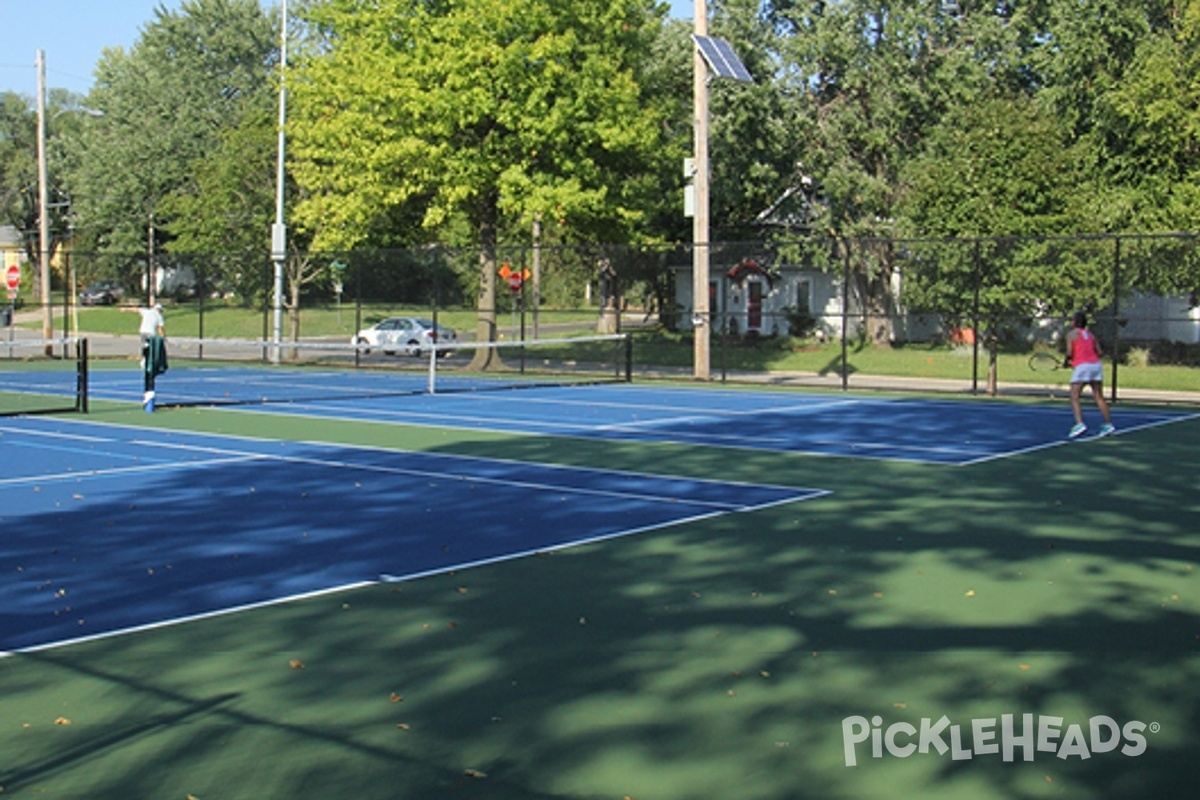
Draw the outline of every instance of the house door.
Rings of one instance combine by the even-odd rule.
[[[753,280],[747,283],[747,330],[761,331],[763,322],[763,296],[762,285],[759,281]]]

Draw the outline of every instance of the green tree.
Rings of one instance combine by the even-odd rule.
[[[935,0],[847,0],[802,5],[776,0],[774,17],[789,35],[781,45],[781,74],[800,107],[804,170],[819,180],[825,207],[821,224],[839,239],[895,236],[903,185],[900,177],[906,163],[920,153],[926,135],[950,107],[967,102],[996,80],[1016,80],[993,11],[970,11]],[[866,309],[870,339],[882,345],[889,340],[896,258],[893,248],[883,246],[850,249],[851,279]]]
[[[96,253],[114,256],[130,278],[132,254],[169,249],[174,235],[193,242],[205,238],[204,227],[221,223],[208,217],[183,218],[179,196],[194,195],[206,158],[222,149],[222,138],[271,106],[274,99],[272,73],[278,59],[277,23],[267,18],[257,0],[184,0],[176,12],[160,6],[131,49],[106,49],[96,69],[96,81],[87,102],[105,114],[83,139],[77,172],[71,177],[80,227]]]
[[[468,0],[452,4],[414,0],[378,0],[367,14],[358,0],[331,0],[306,12],[316,36],[293,84],[298,112],[290,125],[296,178],[310,195],[296,207],[296,223],[312,231],[317,248],[343,249],[363,243],[401,208],[416,206],[427,231],[443,230],[457,219],[466,219],[480,250],[478,292],[479,340],[495,339],[496,243],[506,226],[527,230],[537,212],[585,237],[629,238],[642,221],[645,198],[657,188],[652,164],[662,135],[660,106],[643,96],[637,80],[663,12],[644,0]]]
[[[755,219],[804,177],[805,145],[812,133],[812,121],[800,113],[803,105],[795,101],[790,84],[780,78],[780,50],[785,40],[769,15],[763,14],[762,0],[719,0],[713,4],[712,34],[728,40],[756,81],[750,85],[732,81],[712,81],[710,95],[711,216],[715,239],[758,234]],[[690,64],[685,74],[691,78]]]
[[[24,236],[28,258],[36,262],[37,244],[36,239],[38,211],[36,111],[27,99],[16,93],[7,92],[0,96],[0,212],[3,222],[12,226]]]
[[[1058,118],[1029,97],[988,98],[954,109],[931,131],[921,155],[907,164],[903,174],[906,189],[899,207],[901,226],[911,235],[926,238],[905,245],[914,256],[905,270],[902,299],[908,311],[932,311],[953,324],[972,324],[977,313],[991,334],[986,341],[994,347],[1003,324],[1052,310],[1060,314],[1100,301],[1099,293],[1109,288],[1108,270],[1086,242],[1079,249],[1057,235],[1076,229],[1083,203],[1080,188],[1087,174]]]
[[[37,139],[37,112],[34,102],[18,94],[9,92],[0,96],[0,222],[11,225],[22,235],[27,258],[36,265],[39,258],[39,209]],[[80,117],[79,98],[68,91],[55,89],[48,92],[46,107],[46,154],[48,187],[49,252],[52,257],[62,242],[70,237],[73,226],[73,203],[63,177],[70,169],[72,152],[68,145],[86,131],[86,123]],[[40,280],[40,271],[35,270],[33,276],[35,284]]]

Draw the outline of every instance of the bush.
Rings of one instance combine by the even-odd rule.
[[[1166,341],[1160,341],[1155,343],[1138,345],[1122,343],[1119,354],[1120,361],[1131,366],[1144,366],[1152,364],[1158,366],[1200,367],[1200,344]]]
[[[1127,366],[1140,368],[1149,366],[1151,362],[1151,354],[1149,348],[1138,347],[1134,347],[1129,349],[1125,356],[1124,362]]]
[[[808,308],[789,307],[783,310],[787,322],[789,335],[798,338],[805,338],[811,335],[817,327],[818,320]]]

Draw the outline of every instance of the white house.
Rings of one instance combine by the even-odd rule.
[[[787,264],[765,267],[753,259],[745,258],[735,263],[721,263],[714,257],[710,265],[709,302],[714,331],[768,336],[789,334],[788,316],[795,310],[805,310],[818,321],[816,335],[828,338],[840,338],[843,324],[843,283],[841,270],[824,271]],[[1188,297],[1139,294],[1122,300],[1118,315],[1126,321],[1119,334],[1125,342],[1149,342],[1164,341],[1200,343],[1200,308],[1191,308]],[[890,324],[894,337],[909,341],[924,341],[934,336],[948,335],[936,317],[911,317],[898,308]],[[693,290],[691,264],[672,267],[675,273],[677,322],[680,330],[692,330]],[[861,321],[862,305],[855,291],[848,292],[846,323],[851,336]],[[900,279],[898,275],[893,282],[893,296],[900,296]]]
[[[840,273],[827,273],[814,269],[788,265],[766,268],[753,259],[744,258],[735,263],[720,263],[715,257],[710,266],[709,307],[714,320],[714,329],[736,333],[769,336],[789,334],[789,315],[796,311],[805,311],[820,321],[819,334],[830,337],[841,336],[842,282]],[[675,267],[676,303],[679,328],[686,331],[692,328],[693,289],[691,265]]]

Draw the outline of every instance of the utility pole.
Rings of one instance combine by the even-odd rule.
[[[271,239],[274,270],[273,315],[272,340],[274,344],[271,357],[272,363],[278,363],[281,357],[283,296],[284,286],[284,266],[287,254],[287,231],[285,221],[285,155],[287,36],[287,0],[282,0],[281,11],[281,48],[278,132],[276,186],[276,212]]]
[[[711,325],[709,295],[710,238],[709,205],[708,99],[708,66],[698,47],[694,49],[694,154],[693,279],[694,379],[707,381],[710,376],[710,347]],[[707,36],[707,15],[706,0],[695,0],[694,15],[694,32],[696,36]]]
[[[541,211],[536,211],[534,216],[533,227],[532,274],[533,287],[532,294],[533,309],[532,313],[533,327],[533,337],[536,341],[539,337],[539,316],[541,300],[540,294],[541,274],[541,221],[542,215]]]
[[[37,86],[37,152],[38,186],[39,252],[40,297],[43,315],[43,339],[47,341],[46,355],[52,355],[53,349],[49,342],[53,335],[53,315],[51,299],[50,236],[49,227],[48,176],[46,136],[46,111],[45,56],[44,51],[39,49],[36,54]]]

